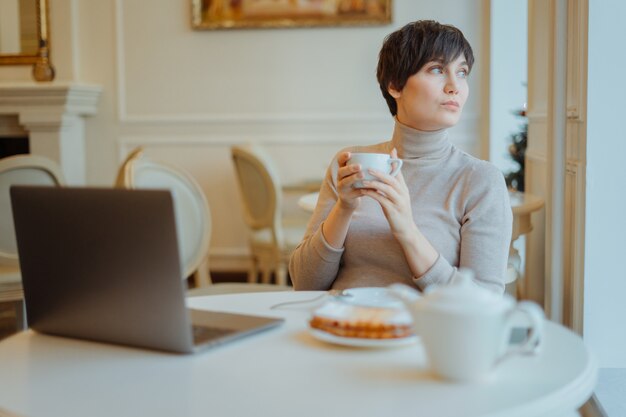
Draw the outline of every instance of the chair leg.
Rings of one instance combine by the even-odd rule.
[[[262,271],[262,283],[267,284],[269,284],[271,280],[271,269],[267,267],[264,267]]]
[[[251,265],[248,271],[248,283],[257,283],[258,276],[257,259],[252,257],[251,261]]]
[[[201,263],[198,268],[194,273],[194,280],[197,287],[204,287],[212,284],[212,282],[209,271],[208,266],[208,255]]]
[[[255,268],[252,268],[248,270],[248,275],[247,279],[248,283],[256,283],[258,275]]]
[[[287,267],[284,262],[280,262],[277,267],[276,270],[276,284],[279,285],[286,285],[287,283]]]

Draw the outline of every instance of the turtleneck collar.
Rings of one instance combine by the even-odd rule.
[[[395,117],[395,126],[392,141],[392,146],[396,148],[401,159],[416,159],[422,162],[434,162],[442,159],[448,155],[452,147],[448,137],[447,129],[443,129],[435,131],[421,131],[400,123]]]

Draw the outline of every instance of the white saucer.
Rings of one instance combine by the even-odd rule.
[[[310,328],[309,330],[313,337],[321,341],[344,346],[357,347],[380,348],[389,348],[407,346],[416,343],[419,338],[416,336],[412,336],[400,338],[386,339],[375,339],[361,338],[341,337],[316,329]]]

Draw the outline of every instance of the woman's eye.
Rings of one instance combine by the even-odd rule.
[[[440,67],[432,67],[430,70],[431,73],[436,74],[441,74],[443,73],[443,69]]]

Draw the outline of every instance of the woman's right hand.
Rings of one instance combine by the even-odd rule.
[[[358,206],[363,195],[363,190],[354,187],[355,182],[363,179],[363,176],[360,165],[347,165],[348,162],[351,156],[351,152],[342,152],[338,157],[338,163],[339,167],[337,175],[337,189],[339,196],[339,200],[338,202],[342,208],[348,209],[354,211]]]
[[[338,194],[338,200],[333,207],[323,223],[322,222],[321,232],[327,243],[332,247],[340,250],[344,245],[353,213],[358,207],[360,203],[360,199],[363,195],[363,191],[354,187],[354,183],[364,177],[360,166],[356,165],[347,165],[351,155],[349,152],[343,152],[338,155],[337,159],[339,168],[337,173],[336,186]]]

